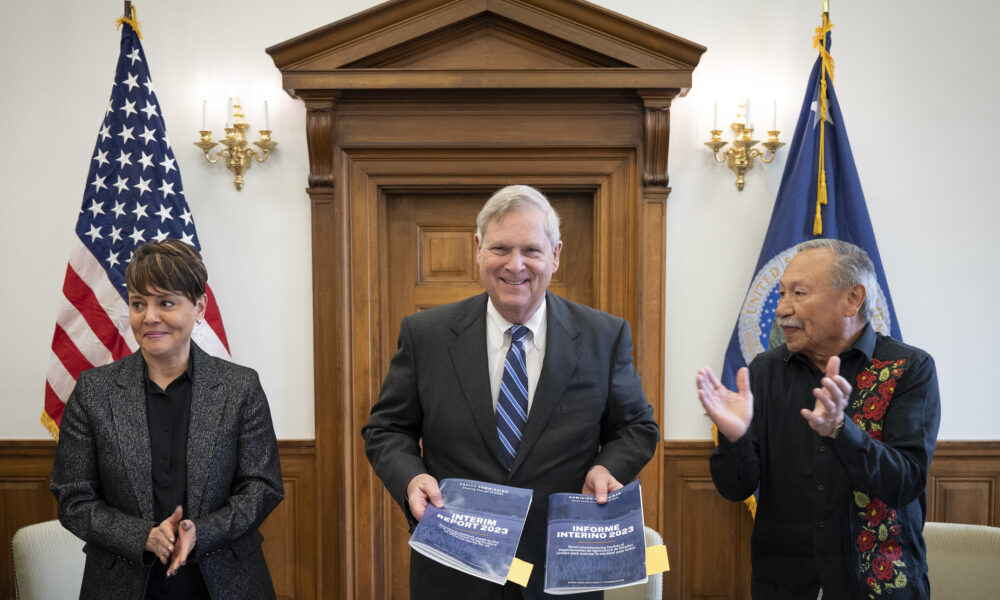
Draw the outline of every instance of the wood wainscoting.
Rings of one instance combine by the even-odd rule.
[[[317,528],[315,444],[312,440],[282,440],[279,444],[285,499],[262,525],[261,531],[265,538],[264,550],[278,598],[284,600],[317,598]],[[15,596],[10,542],[16,530],[27,525],[56,518],[56,502],[49,489],[49,477],[55,454],[55,442],[42,440],[0,440],[0,535],[4,541],[0,545],[0,600],[13,600]]]
[[[664,576],[664,598],[741,599],[749,597],[749,541],[753,523],[743,504],[728,502],[717,493],[711,481],[707,461],[713,445],[708,441],[666,441],[663,445],[664,502],[661,513],[664,521],[662,531],[673,569]],[[279,442],[286,498],[262,526],[265,553],[279,599],[310,599],[320,597],[318,588],[319,542],[315,442],[287,440]],[[928,483],[928,520],[1000,526],[1000,441],[939,441]],[[0,566],[0,600],[13,600],[14,593],[9,541],[19,527],[55,518],[56,505],[47,485],[56,444],[46,441],[0,440],[0,535],[5,539]]]
[[[753,523],[749,513],[742,503],[729,502],[717,493],[711,479],[708,459],[713,447],[712,441],[665,441],[664,446],[664,524],[662,533],[669,552],[671,570],[663,577],[664,598],[721,600],[749,598],[750,560],[749,544]],[[927,488],[928,520],[1000,526],[1000,441],[939,441],[931,466]]]

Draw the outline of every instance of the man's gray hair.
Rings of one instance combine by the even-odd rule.
[[[879,288],[873,263],[865,250],[853,244],[841,240],[828,238],[820,238],[802,242],[796,246],[796,253],[816,249],[828,249],[833,252],[834,258],[829,271],[829,275],[832,286],[836,289],[845,289],[860,284],[865,288],[866,295],[858,313],[864,322],[870,322],[874,314],[876,297]]]
[[[514,211],[528,209],[537,211],[544,215],[544,228],[551,245],[550,250],[554,251],[560,240],[559,217],[545,196],[534,188],[524,185],[512,185],[502,188],[494,193],[481,209],[477,217],[477,233],[481,244],[483,242],[486,226],[491,223]]]

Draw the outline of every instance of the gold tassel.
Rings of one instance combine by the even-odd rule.
[[[756,515],[757,505],[756,498],[752,495],[744,500],[744,503],[754,519],[755,519]]]
[[[816,34],[813,39],[814,48],[818,48],[822,58],[821,71],[820,95],[818,105],[820,116],[820,138],[818,162],[818,172],[816,210],[814,221],[813,234],[817,236],[822,235],[822,222],[821,207],[827,204],[827,192],[825,166],[825,125],[827,121],[827,73],[832,81],[834,64],[832,57],[825,47],[827,33],[832,29],[833,25],[828,21],[828,17],[824,13],[822,26],[816,29]]]
[[[121,25],[125,23],[129,24],[136,33],[141,41],[143,37],[140,29],[140,25],[137,19],[135,6],[131,4],[131,13],[130,17],[123,16],[116,20],[117,25],[116,30],[120,29]]]
[[[825,167],[825,154],[823,144],[823,136],[821,133],[820,165],[820,169],[818,174],[816,212],[814,220],[813,234],[817,236],[822,235],[822,227],[821,206],[827,205],[827,189]]]
[[[58,442],[59,436],[59,427],[51,417],[43,410],[40,420],[41,423],[51,435],[54,440]]]
[[[831,79],[833,78],[834,66],[834,61],[831,54],[826,50],[825,45],[826,35],[831,31],[834,25],[828,21],[828,17],[824,13],[822,26],[815,29],[815,34],[813,38],[814,49],[818,50],[823,60],[823,63],[830,75]]]

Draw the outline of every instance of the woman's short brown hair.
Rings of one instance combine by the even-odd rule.
[[[192,246],[176,239],[165,239],[161,241],[149,241],[139,246],[135,251],[126,269],[125,275],[128,292],[143,295],[150,295],[157,290],[182,294],[194,303],[206,293],[207,270],[198,251]]]

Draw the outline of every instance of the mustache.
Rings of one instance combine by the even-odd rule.
[[[796,319],[789,317],[777,317],[774,323],[781,327],[787,327],[804,328],[804,324],[800,321]]]

